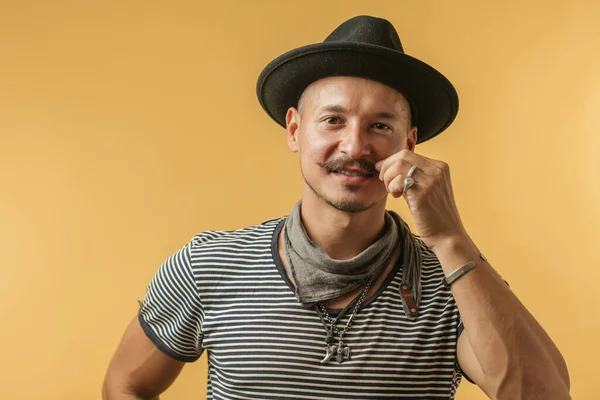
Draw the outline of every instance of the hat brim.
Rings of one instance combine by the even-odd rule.
[[[458,96],[452,84],[438,71],[424,62],[403,53],[379,46],[366,44],[332,42],[309,45],[288,52],[280,56],[267,65],[260,75],[257,84],[257,95],[262,108],[281,126],[286,127],[285,117],[288,109],[296,106],[303,90],[313,82],[326,77],[335,76],[355,76],[373,80],[384,84],[402,93],[407,99],[417,120],[418,136],[417,143],[421,143],[434,137],[446,129],[454,120],[458,111]]]

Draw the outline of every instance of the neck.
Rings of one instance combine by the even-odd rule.
[[[301,213],[302,221],[310,239],[319,244],[332,259],[343,260],[351,259],[362,252],[379,238],[384,228],[385,222],[384,216],[385,210],[385,201],[381,201],[366,211],[355,213],[342,212],[327,204],[322,199],[306,198],[302,200]]]

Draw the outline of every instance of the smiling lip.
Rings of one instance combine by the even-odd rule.
[[[331,172],[338,177],[346,184],[358,184],[363,183],[371,179],[373,176],[369,174],[366,171],[358,169],[343,169],[339,171],[342,171],[358,173],[361,175],[346,175],[340,172],[336,171]]]

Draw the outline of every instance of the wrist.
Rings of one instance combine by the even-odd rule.
[[[447,237],[438,241],[431,248],[434,253],[440,262],[442,268],[447,275],[453,272],[460,267],[471,261],[477,263],[477,260],[481,260],[480,253],[470,238],[466,235],[456,235],[458,236]]]
[[[469,236],[465,233],[463,234],[458,234],[444,237],[437,239],[432,243],[430,247],[432,250],[438,257],[443,254],[449,252],[455,253],[456,252],[462,253],[467,252],[472,252],[474,248],[474,245]]]

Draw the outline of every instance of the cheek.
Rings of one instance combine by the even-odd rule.
[[[310,162],[314,163],[326,161],[330,158],[333,151],[335,150],[336,146],[335,138],[331,135],[322,135],[312,132],[303,136],[303,139],[300,144],[301,159],[306,162]]]
[[[324,161],[323,153],[314,148],[312,149],[304,149],[304,151],[300,153],[300,162],[304,172],[310,174],[311,174],[318,170],[322,169],[318,164]]]

